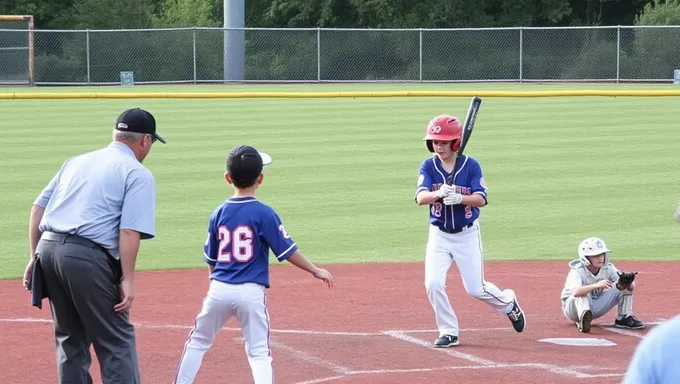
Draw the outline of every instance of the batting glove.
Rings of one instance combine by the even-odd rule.
[[[458,193],[453,193],[443,198],[443,203],[446,205],[456,205],[461,203],[463,198],[463,195]]]
[[[445,198],[445,197],[455,193],[456,188],[455,185],[453,185],[443,184],[437,191],[437,197],[440,198]]]

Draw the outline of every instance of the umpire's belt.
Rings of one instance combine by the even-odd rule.
[[[439,229],[443,232],[451,234],[455,234],[460,232],[464,230],[473,226],[474,222],[472,222],[462,227],[454,228],[453,230],[445,228],[445,226],[438,226]]]
[[[46,231],[42,233],[41,239],[60,242],[62,243],[71,243],[81,245],[102,251],[109,257],[109,252],[102,246],[97,243],[78,235]]]

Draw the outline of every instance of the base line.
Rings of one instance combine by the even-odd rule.
[[[349,376],[360,375],[398,374],[399,373],[422,373],[442,371],[469,370],[482,370],[505,369],[525,368],[534,369],[546,369],[547,364],[527,363],[518,363],[504,364],[489,365],[448,366],[447,367],[427,368],[399,369],[365,370],[350,371],[345,375],[340,375],[314,379],[298,382],[295,384],[313,384],[322,383],[345,378]],[[619,377],[624,374],[615,373],[589,374],[581,373],[576,377],[584,378]],[[568,376],[571,374],[565,374]]]
[[[612,326],[603,326],[602,328],[607,331],[611,332],[628,336],[630,336],[642,339],[646,335],[633,331],[624,329],[620,329]]]
[[[569,368],[557,366],[551,364],[535,363],[527,363],[525,364],[513,364],[512,367],[525,367],[541,369],[552,373],[569,377],[583,378],[604,377],[600,375],[612,375],[610,374],[602,374],[594,375],[585,373]],[[505,368],[511,364],[500,363],[462,352],[456,351],[450,348],[442,348],[437,350],[455,357],[467,360],[477,364],[491,368]],[[385,334],[394,338],[418,345],[428,348],[432,348],[432,344],[424,340],[420,339],[398,332],[385,332]]]
[[[466,360],[482,366],[497,366],[498,363],[465,353],[457,351],[453,349],[445,348],[447,349],[436,349],[457,358]],[[404,341],[414,344],[420,345],[424,347],[431,347],[431,343],[408,335],[404,333],[392,331],[388,331],[383,333],[393,338]]]
[[[360,332],[338,331],[321,331],[307,330],[285,329],[273,329],[269,332],[283,334],[304,334],[311,335],[344,336],[384,336],[385,332]],[[133,325],[136,327],[152,329],[184,329],[189,330],[193,328],[193,325],[165,324],[156,324],[145,322],[137,322]],[[52,323],[52,319],[38,318],[0,318],[0,323]],[[464,332],[478,332],[493,331],[514,330],[506,326],[502,328],[464,328],[459,331]],[[386,332],[411,333],[437,333],[437,329],[431,329],[427,330],[391,330]],[[224,327],[220,330],[225,331],[241,332],[241,329],[236,327]]]
[[[633,337],[641,339],[645,337],[646,333],[641,333],[640,330],[632,330],[620,328],[610,325],[602,325],[601,328],[607,331],[619,334]],[[667,320],[662,318],[654,321],[650,321],[646,322],[646,325],[659,325],[665,322]],[[647,329],[644,330],[647,331]]]
[[[624,374],[611,373],[589,374],[578,371],[577,369],[595,369],[588,366],[582,366],[562,367],[549,364],[535,363],[518,363],[506,364],[493,361],[451,349],[436,349],[454,357],[470,361],[476,365],[429,368],[397,369],[369,370],[355,370],[335,364],[278,342],[271,342],[273,347],[283,349],[291,353],[295,357],[331,370],[338,375],[299,382],[296,384],[316,384],[340,379],[350,376],[361,375],[440,371],[445,370],[470,370],[516,368],[531,368],[545,370],[549,372],[565,376],[579,378],[620,377]],[[313,331],[309,330],[280,330],[272,329],[271,333],[292,334],[327,335],[356,336],[387,336],[431,349],[431,343],[408,335],[406,333],[423,333],[438,332],[434,330],[397,330],[378,332]],[[183,329],[190,330],[194,326],[170,324],[157,324],[141,322],[135,323],[136,327],[152,329]],[[0,318],[0,323],[52,323],[52,319],[38,318]],[[506,330],[510,328],[479,328],[461,329],[461,331],[475,331]],[[220,330],[233,331],[241,331],[241,328],[224,327]],[[632,332],[618,329],[610,329],[602,327],[615,332],[620,331],[640,337]],[[661,319],[655,322],[648,322],[647,324],[659,324],[665,320]]]
[[[349,368],[342,366],[303,351],[294,348],[276,341],[270,340],[269,343],[271,347],[287,351],[294,357],[308,363],[313,364],[331,371],[334,373],[342,375],[336,377],[342,377],[351,373],[353,370]],[[238,337],[233,339],[243,345],[245,339],[242,337]]]

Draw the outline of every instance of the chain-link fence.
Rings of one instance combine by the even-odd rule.
[[[34,84],[120,84],[120,72],[132,70],[136,83],[271,82],[413,82],[514,81],[619,81],[672,82],[674,70],[680,68],[680,26],[607,27],[449,29],[274,29],[248,28],[241,30],[205,28],[136,30],[92,30],[84,31],[34,30]],[[0,54],[0,83],[26,72],[27,50],[17,50],[10,56]],[[27,46],[28,30],[0,29],[0,48],[10,46]],[[244,72],[236,78],[227,69],[233,59],[239,59]],[[235,57],[240,52],[229,47],[245,45],[244,57]]]
[[[29,82],[29,66],[30,68],[29,58],[30,54],[29,49],[29,19],[22,20],[2,21],[0,28],[5,28],[11,32],[6,34],[0,31],[0,83],[20,84]]]

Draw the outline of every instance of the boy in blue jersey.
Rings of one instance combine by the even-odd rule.
[[[305,258],[294,241],[286,231],[277,213],[269,206],[257,200],[253,195],[263,180],[262,167],[271,163],[271,157],[249,146],[240,146],[229,152],[225,180],[234,186],[234,195],[214,210],[209,220],[208,235],[204,248],[204,258],[210,269],[210,287],[184,349],[174,384],[193,383],[198,372],[204,355],[211,346],[219,329],[233,316],[237,318],[245,340],[245,348],[255,384],[269,384],[273,383],[272,361],[269,339],[270,332],[265,290],[270,287],[269,276],[269,252],[270,248],[280,263],[285,260],[324,281],[328,288],[332,288],[334,284],[333,278],[328,271],[317,267]]]
[[[430,205],[430,223],[425,262],[425,284],[428,297],[434,310],[439,336],[434,342],[434,347],[451,347],[459,344],[459,332],[458,319],[450,303],[445,288],[447,273],[454,261],[457,266],[465,288],[468,294],[488,304],[500,313],[507,315],[516,331],[523,332],[526,326],[526,319],[513,290],[501,290],[494,284],[484,280],[483,261],[480,227],[478,220],[480,209],[487,204],[487,190],[480,164],[469,156],[462,155],[458,167],[454,170],[454,154],[459,148],[462,136],[462,123],[454,116],[442,115],[432,119],[427,126],[425,139],[428,150],[436,155],[422,161],[418,178],[415,198],[417,205]],[[446,184],[453,172],[453,185]]]

